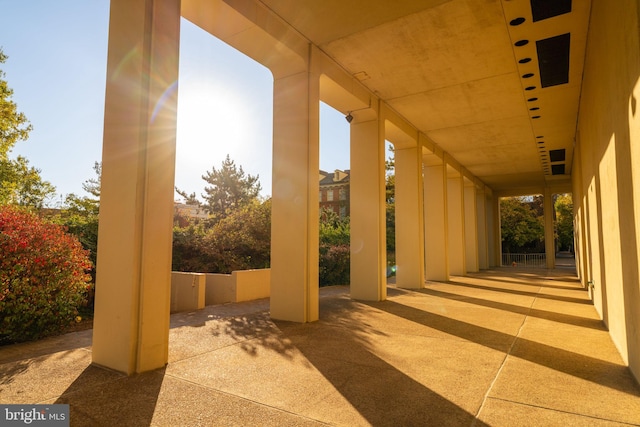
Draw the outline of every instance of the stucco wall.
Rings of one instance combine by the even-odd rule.
[[[204,308],[205,304],[205,275],[201,273],[171,272],[171,313],[192,311]]]
[[[257,299],[266,298],[270,297],[270,293],[271,273],[270,269],[257,269],[255,270],[249,270],[233,271],[232,274],[206,274],[206,305],[223,304],[223,303],[249,301]]]
[[[218,274],[208,273],[206,276],[206,281],[205,304],[207,305],[222,304],[231,302],[235,302],[235,287],[233,277],[229,274]]]
[[[640,261],[640,135],[640,82],[640,55],[638,2],[634,0],[593,0],[578,125],[577,147],[573,170],[575,213],[579,231],[577,249],[581,251],[579,257],[584,263],[581,273],[583,283],[593,282],[593,298],[596,308],[609,328],[613,341],[636,377],[640,379],[640,291],[638,266]]]
[[[266,298],[270,297],[270,269],[257,269],[255,270],[245,270],[232,272],[232,276],[236,287],[236,302],[249,301],[257,299]]]

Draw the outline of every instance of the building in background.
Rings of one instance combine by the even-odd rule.
[[[342,171],[337,169],[332,173],[319,170],[319,197],[320,209],[330,209],[342,218],[349,216],[350,212],[349,208],[350,202],[349,192],[350,174],[349,170]]]

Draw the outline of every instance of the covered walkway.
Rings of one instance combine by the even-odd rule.
[[[70,403],[72,426],[174,426],[249,425],[296,426],[300,425],[505,426],[557,425],[588,426],[640,425],[640,389],[610,339],[587,294],[569,268],[528,270],[505,268],[453,278],[448,282],[429,282],[424,289],[410,290],[389,287],[386,302],[360,302],[349,298],[349,287],[322,288],[320,292],[320,320],[309,324],[271,320],[268,300],[208,307],[200,312],[172,315],[169,343],[169,363],[164,369],[128,376],[91,365],[91,330],[31,343],[6,347],[0,351],[0,402],[25,403]]]

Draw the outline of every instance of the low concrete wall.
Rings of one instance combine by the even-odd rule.
[[[193,311],[204,308],[205,304],[205,295],[206,279],[205,274],[198,273],[172,272],[171,289],[171,298],[170,313]]]
[[[247,270],[235,271],[230,274],[206,274],[206,293],[205,304],[210,305],[234,302],[248,301],[258,299],[270,297],[270,269],[259,269],[257,270]]]
[[[216,274],[206,273],[206,281],[205,304],[207,305],[222,304],[231,302],[235,302],[235,287],[233,278],[231,274]]]
[[[247,301],[270,297],[270,269],[258,269],[254,270],[245,270],[232,272],[236,288],[236,302]]]

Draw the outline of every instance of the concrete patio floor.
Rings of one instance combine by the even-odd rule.
[[[129,377],[91,365],[91,331],[78,332],[36,342],[0,348],[0,403],[70,403],[72,426],[300,426],[330,425],[349,426],[597,426],[640,425],[640,388],[628,370],[571,269],[527,270],[505,268],[454,278],[449,283],[429,282],[424,290],[405,290],[389,286],[387,301],[373,303],[350,300],[348,287],[321,288],[320,321],[307,324],[272,321],[268,313],[268,300],[208,307],[198,312],[173,315],[171,319],[169,364],[163,369]]]

